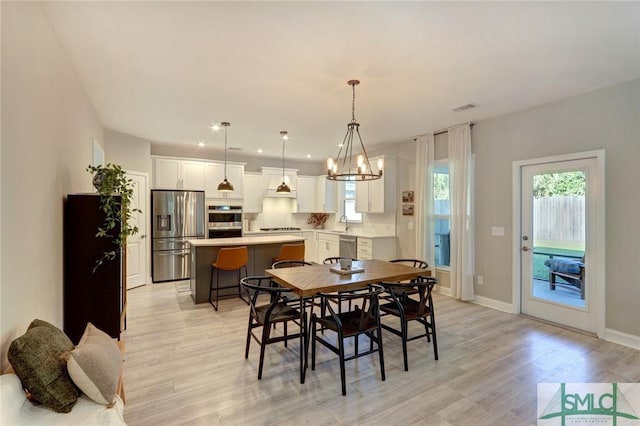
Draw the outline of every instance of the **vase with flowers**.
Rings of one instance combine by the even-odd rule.
[[[326,221],[329,215],[326,213],[311,213],[307,221],[307,224],[310,224],[314,226],[314,228],[323,228]]]

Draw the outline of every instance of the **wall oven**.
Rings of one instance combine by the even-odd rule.
[[[207,226],[208,238],[219,238],[242,237],[242,206],[238,206],[215,204],[211,204],[207,206]]]

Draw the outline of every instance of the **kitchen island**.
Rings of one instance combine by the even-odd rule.
[[[282,244],[305,242],[305,238],[301,236],[285,235],[266,235],[262,236],[189,240],[191,247],[191,272],[190,284],[192,297],[196,304],[208,302],[209,297],[211,274],[211,264],[215,262],[219,249],[225,247],[248,246],[248,254],[247,275],[264,275],[266,269],[271,269],[272,259],[278,256]],[[236,271],[220,271],[220,286],[233,284],[237,279]],[[222,290],[220,294],[226,294]],[[227,291],[233,293],[232,289]]]

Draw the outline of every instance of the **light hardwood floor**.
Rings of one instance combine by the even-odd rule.
[[[409,372],[403,372],[401,344],[398,337],[383,331],[387,381],[380,381],[378,358],[376,354],[346,362],[347,397],[341,396],[338,356],[319,346],[317,371],[308,370],[306,384],[299,384],[298,341],[290,342],[288,349],[279,344],[267,346],[263,379],[257,381],[258,345],[253,341],[248,361],[243,358],[249,307],[237,298],[222,300],[217,313],[208,304],[194,305],[190,296],[173,283],[146,285],[129,291],[124,376],[127,401],[124,418],[130,426],[191,424],[210,425],[262,424],[295,425],[407,424],[438,425],[530,425],[536,423],[536,384],[542,382],[640,382],[640,352],[588,336],[525,318],[436,295],[435,305],[440,361],[434,361],[432,347],[424,340],[409,341]],[[414,324],[410,330],[419,331]]]

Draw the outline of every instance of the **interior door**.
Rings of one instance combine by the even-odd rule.
[[[146,199],[148,191],[147,188],[147,175],[142,173],[128,171],[127,175],[133,182],[133,191],[132,204],[131,208],[136,208],[142,211],[132,214],[129,221],[130,225],[138,227],[138,233],[132,236],[127,239],[127,255],[126,259],[127,277],[127,289],[134,288],[145,284],[147,275],[147,243],[146,222],[147,206]]]
[[[598,171],[595,157],[575,160],[551,162],[521,166],[521,229],[520,242],[521,264],[521,313],[590,332],[597,332],[597,319],[595,313],[595,302],[597,279],[589,280],[596,262],[591,262],[596,232],[596,198],[595,183]],[[582,264],[584,278],[581,282],[571,278],[570,268],[579,268]],[[559,267],[560,274],[551,276],[550,267]],[[584,286],[584,299],[580,289],[580,285]]]

